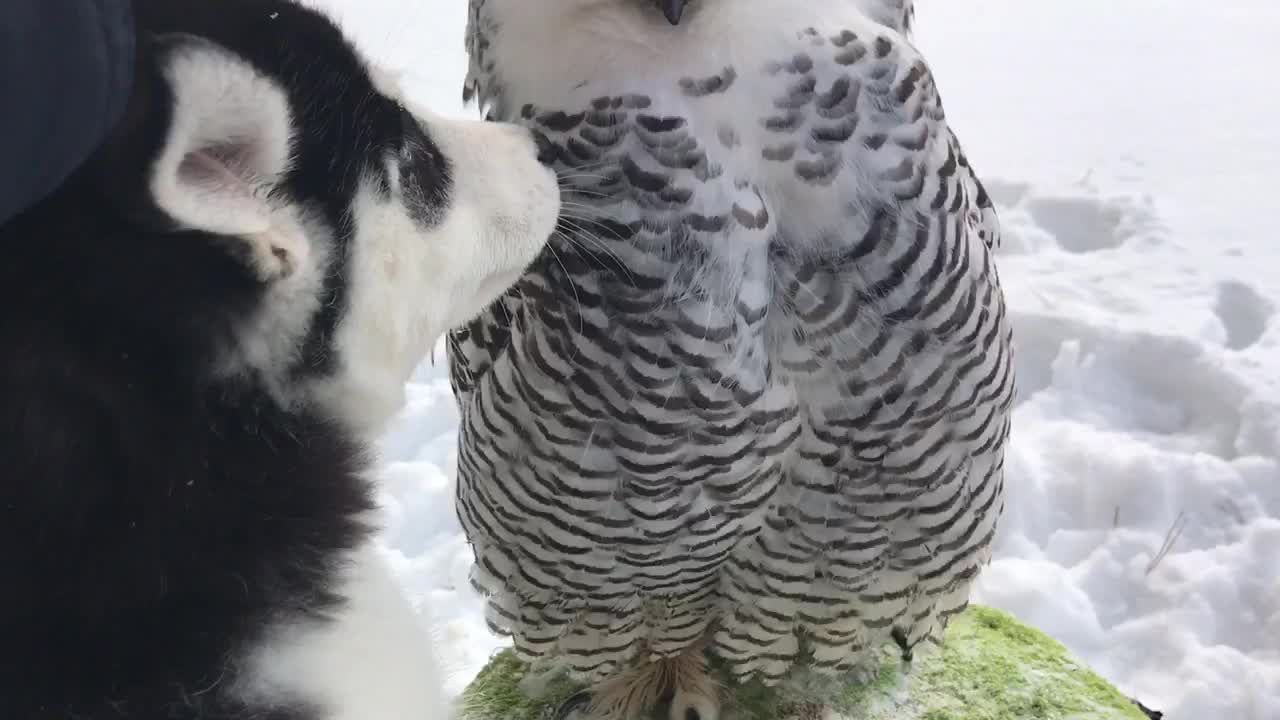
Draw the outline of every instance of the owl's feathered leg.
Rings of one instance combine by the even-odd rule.
[[[556,713],[557,720],[642,720],[663,702],[669,703],[668,720],[720,720],[720,689],[712,677],[701,647],[695,647],[677,656],[643,663],[567,700]]]

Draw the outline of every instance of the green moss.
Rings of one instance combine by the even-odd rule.
[[[530,670],[529,666],[517,659],[512,650],[503,650],[495,655],[464,692],[460,700],[460,720],[545,720],[566,700],[581,688],[562,678],[551,678],[539,692],[532,694],[525,690]]]
[[[832,688],[798,682],[786,690],[766,688],[755,682],[736,688],[726,704],[726,720],[786,720],[805,717],[805,696],[824,696],[845,720],[1145,720],[1145,716],[1112,686],[1072,658],[1059,642],[999,611],[983,607],[973,607],[952,620],[942,647],[918,653],[910,671],[904,674],[895,652],[884,652],[869,681]],[[462,696],[462,720],[543,720],[578,688],[562,680],[552,680],[535,699],[521,691],[529,670],[508,651],[496,655]]]
[[[973,607],[950,623],[943,648],[918,662],[910,680],[913,684],[909,704],[917,708],[920,720],[1078,720],[1143,719],[1141,712],[1109,684],[1074,660],[1061,644],[1041,632],[1020,623],[1006,613],[983,607]],[[865,716],[870,720],[881,717],[874,713]]]
[[[896,650],[883,652],[878,669],[870,681],[865,683],[853,683],[846,686],[835,696],[833,703],[836,710],[846,714],[859,710],[877,698],[884,696],[901,681],[901,665],[900,654]]]

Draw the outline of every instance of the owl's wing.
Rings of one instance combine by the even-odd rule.
[[[721,620],[716,647],[738,673],[783,677],[798,649],[792,626],[776,623],[776,617],[803,617],[815,662],[823,668],[850,669],[858,654],[891,636],[905,647],[938,637],[947,617],[965,606],[971,581],[987,558],[1001,505],[1003,454],[1014,385],[1009,327],[993,259],[1001,235],[996,210],[947,122],[930,67],[902,34],[868,22],[853,9],[866,1],[858,0],[839,10],[827,5],[823,24],[810,31],[800,45],[763,59],[773,93],[766,129],[765,163],[774,163],[772,189],[779,250],[791,256],[776,264],[777,321],[789,327],[773,352],[811,418],[788,465],[780,518],[767,522],[752,547],[731,559],[725,593],[733,614]]]
[[[474,387],[475,379],[484,374],[492,365],[495,358],[503,352],[510,340],[510,323],[513,304],[518,303],[518,291],[513,288],[497,300],[488,308],[466,325],[451,331],[446,335],[450,380],[455,397],[460,406],[464,406]],[[492,57],[487,53],[492,30],[483,11],[486,0],[469,0],[468,13],[464,42],[469,59],[468,70],[463,82],[462,97],[464,104],[476,100],[481,116],[489,113],[488,102],[492,89],[485,88],[485,82],[492,74]]]
[[[781,157],[794,163],[796,176],[820,195],[827,188],[844,203],[829,203],[830,209],[841,212],[848,203],[863,204],[886,201],[910,222],[913,214],[967,221],[952,242],[959,243],[969,233],[981,238],[989,248],[999,247],[1000,233],[992,202],[972,168],[946,118],[941,99],[928,63],[900,32],[880,33],[864,22],[839,23],[841,13],[832,12],[832,23],[825,33],[816,33],[806,51],[765,63],[766,72],[774,77],[776,114],[763,121],[781,147],[793,152],[766,154],[766,161]],[[908,27],[913,7],[910,0],[856,0],[854,4],[890,28]]]
[[[451,388],[459,405],[464,407],[473,390],[477,379],[485,373],[510,342],[510,304],[516,301],[509,292],[464,326],[451,330],[446,336],[446,347]]]
[[[487,53],[490,33],[486,25],[486,17],[483,11],[485,0],[469,0],[468,13],[464,39],[464,44],[468,57],[468,69],[463,81],[462,98],[464,104],[476,100],[480,106],[481,113],[485,111],[486,99],[483,95],[483,79],[485,75],[486,62],[492,62]]]

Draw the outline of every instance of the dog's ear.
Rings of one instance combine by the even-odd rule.
[[[257,72],[248,62],[210,41],[188,36],[170,36],[160,54],[161,70],[172,93],[172,115],[168,134],[151,174],[150,189],[157,206],[186,227],[226,235],[242,235],[266,232],[271,227],[269,193],[289,167],[292,123],[287,97],[279,85]]]
[[[187,35],[171,35],[159,41],[158,67],[171,93],[171,115],[165,139],[149,172],[148,189],[154,204],[182,228],[240,239],[250,265],[264,278],[284,275],[299,263],[307,245],[295,225],[279,213],[284,199],[273,195],[291,163],[293,123],[288,99],[281,85],[257,71],[249,62],[211,41]]]

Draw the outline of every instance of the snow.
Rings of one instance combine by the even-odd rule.
[[[1015,322],[1021,387],[1007,467],[1008,501],[995,559],[980,581],[975,600],[1005,609],[1055,636],[1123,690],[1175,718],[1280,719],[1280,320],[1280,252],[1274,234],[1274,169],[1280,165],[1280,92],[1273,75],[1280,31],[1280,2],[1256,0],[1211,3],[1158,0],[919,0],[917,40],[934,68],[952,124],[999,204],[1007,236],[999,267]],[[503,642],[487,633],[467,578],[469,552],[450,507],[456,418],[441,347],[433,363],[425,363],[409,389],[407,409],[384,440],[383,495],[388,521],[384,548],[409,594],[433,623],[451,672],[448,690],[458,692]],[[373,58],[405,74],[403,84],[415,97],[450,115],[471,116],[460,104],[466,0],[313,0],[334,9]]]

